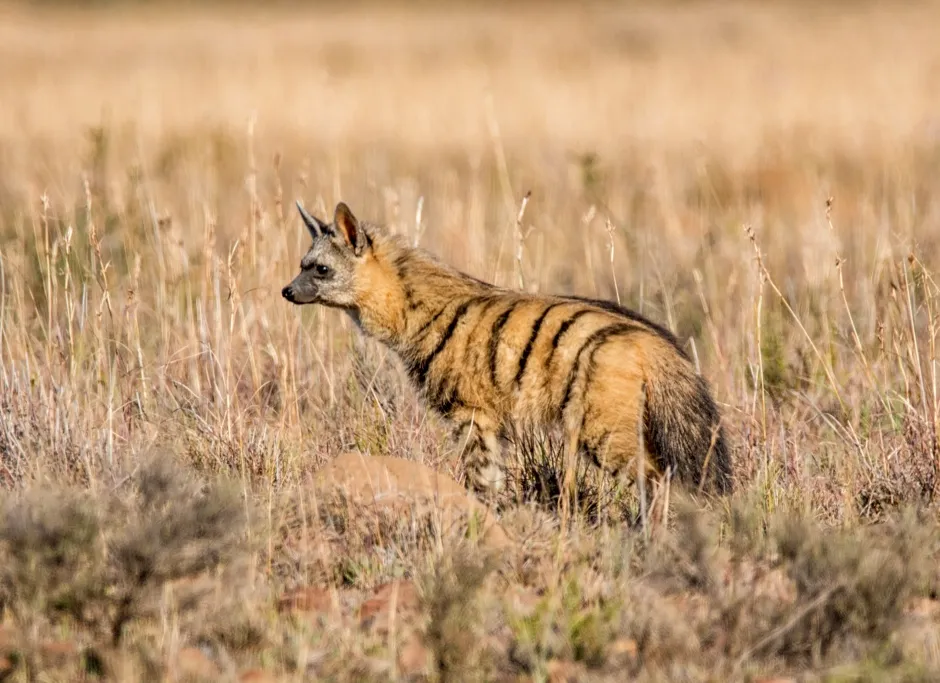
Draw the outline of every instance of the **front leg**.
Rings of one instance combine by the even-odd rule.
[[[454,415],[456,426],[454,436],[461,451],[465,469],[467,485],[475,492],[480,495],[496,493],[504,489],[506,480],[504,465],[504,451],[498,435],[499,431],[495,421],[487,415],[477,411],[468,410],[462,414]]]

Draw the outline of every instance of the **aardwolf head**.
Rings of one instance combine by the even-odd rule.
[[[282,291],[282,297],[297,305],[316,304],[350,310],[357,309],[357,280],[370,255],[370,238],[346,204],[341,202],[336,207],[332,223],[327,224],[308,213],[298,201],[297,206],[301,216],[313,240],[310,248],[301,261],[301,272]]]

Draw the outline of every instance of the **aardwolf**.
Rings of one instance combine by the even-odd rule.
[[[579,452],[610,473],[638,473],[635,463],[642,437],[643,465],[652,476],[669,472],[682,484],[724,494],[732,490],[730,459],[717,408],[705,382],[671,332],[629,310],[609,302],[570,296],[529,294],[500,288],[464,274],[377,226],[358,220],[345,203],[338,203],[330,224],[315,217],[296,204],[313,241],[301,262],[301,271],[281,293],[292,304],[319,304],[347,311],[363,331],[395,351],[430,407],[454,425],[456,438],[466,445],[465,464],[469,484],[479,492],[502,486],[502,442],[518,431],[562,427],[570,453]]]

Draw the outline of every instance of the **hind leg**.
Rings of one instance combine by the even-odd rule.
[[[600,400],[613,393],[601,391],[592,396],[583,415],[578,441],[579,453],[619,481],[621,485],[636,492],[639,504],[636,517],[631,524],[638,527],[653,522],[658,505],[662,499],[661,474],[646,448],[643,416],[642,387],[627,387],[628,391],[617,392],[616,399]],[[596,389],[606,389],[602,379],[596,383]]]
[[[635,484],[642,478],[646,480],[657,479],[662,475],[644,445],[642,439],[634,436],[631,430],[616,432],[602,431],[598,434],[586,430],[582,434],[580,447],[582,455],[590,458],[595,465],[613,476]]]
[[[648,457],[641,449],[642,444],[638,440],[626,438],[623,434],[612,433],[605,431],[596,432],[586,429],[582,434],[580,442],[580,454],[609,475],[616,483],[616,488],[635,491],[639,505],[636,516],[629,524],[639,528],[643,519],[649,520],[655,497],[658,473]]]
[[[505,488],[506,474],[503,466],[504,452],[496,423],[486,415],[472,410],[455,416],[456,426],[453,435],[462,451],[467,483],[472,490],[479,494],[497,493]]]

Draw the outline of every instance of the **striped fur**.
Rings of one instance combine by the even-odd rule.
[[[501,454],[504,441],[523,430],[563,429],[570,445],[610,473],[633,472],[642,431],[646,464],[651,474],[664,474],[668,467],[675,479],[689,486],[726,494],[732,488],[730,458],[716,406],[705,383],[671,332],[614,303],[571,296],[533,295],[500,288],[468,276],[373,225],[359,222],[341,202],[330,225],[318,220],[299,207],[314,243],[302,262],[302,271],[282,293],[295,304],[320,304],[348,310],[364,332],[382,341],[402,359],[412,381],[436,412],[453,423],[456,437],[465,445],[465,462],[469,481],[477,490],[500,486],[502,479]]]

